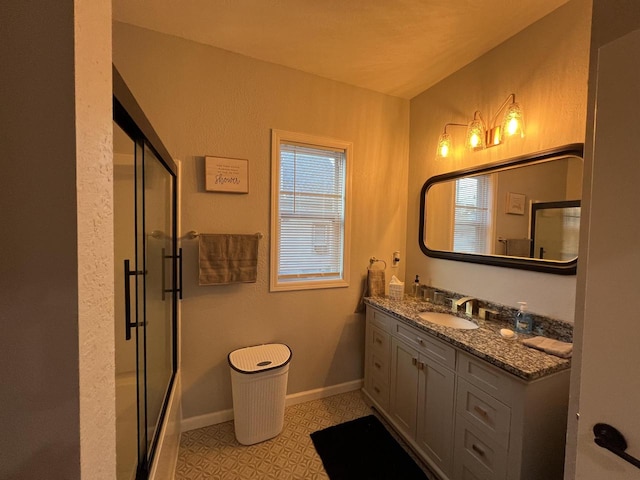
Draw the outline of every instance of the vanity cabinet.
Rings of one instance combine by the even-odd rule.
[[[380,412],[443,480],[553,480],[562,478],[569,378],[569,369],[529,382],[516,377],[473,355],[372,307],[367,306],[364,392]]]

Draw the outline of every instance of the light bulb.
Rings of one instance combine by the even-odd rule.
[[[481,117],[480,112],[476,111],[474,115],[474,119],[470,122],[467,129],[466,144],[469,149],[474,150],[479,150],[485,148],[485,140],[486,130],[484,122]]]
[[[524,137],[524,129],[523,112],[520,104],[513,102],[508,107],[505,113],[504,117],[502,130],[504,136],[512,137],[519,134],[522,137]]]
[[[447,158],[451,150],[451,138],[449,134],[443,131],[439,138],[436,157],[439,158]]]

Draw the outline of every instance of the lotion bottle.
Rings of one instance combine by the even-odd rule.
[[[514,325],[516,332],[521,333],[531,333],[533,326],[533,321],[531,316],[527,310],[527,302],[518,302],[520,306],[519,310],[515,316],[515,325]]]

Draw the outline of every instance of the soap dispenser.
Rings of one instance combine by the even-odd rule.
[[[411,293],[414,298],[418,299],[420,295],[420,288],[419,275],[416,275],[412,289]]]
[[[527,310],[527,302],[518,302],[520,306],[519,310],[515,316],[515,328],[516,332],[521,333],[531,333],[533,326],[533,321],[531,316]]]

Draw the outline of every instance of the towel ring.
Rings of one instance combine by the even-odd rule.
[[[378,259],[375,257],[371,257],[369,260],[370,266],[367,268],[372,269],[373,264],[377,262],[381,262],[384,264],[384,268],[386,271],[387,266],[386,261],[382,260],[383,259]]]

